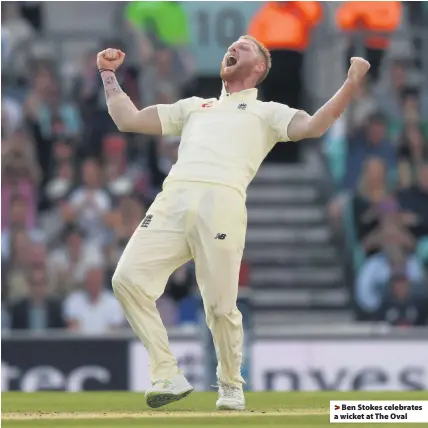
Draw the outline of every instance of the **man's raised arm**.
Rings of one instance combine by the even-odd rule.
[[[114,49],[107,49],[97,54],[97,64],[104,86],[109,114],[120,131],[157,135],[162,135],[162,128],[158,113],[157,106],[151,106],[142,110],[138,110],[128,96],[122,90],[116,78],[115,73],[116,69],[124,62],[125,55],[122,51]]]
[[[370,64],[362,58],[355,57],[351,59],[351,65],[348,72],[348,77],[343,85],[329,101],[325,104],[312,116],[302,110],[296,113],[288,126],[287,134],[292,141],[296,141],[307,138],[318,138],[325,134],[332,124],[339,118],[351,101],[356,87],[359,85],[370,67]]]

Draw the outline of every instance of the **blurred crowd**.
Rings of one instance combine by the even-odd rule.
[[[365,86],[361,87],[352,106],[326,137],[326,149],[331,170],[336,184],[337,194],[329,206],[330,217],[337,231],[344,230],[356,277],[354,293],[357,318],[364,320],[381,320],[400,325],[425,324],[428,318],[428,292],[426,276],[428,269],[428,86],[426,80],[409,87],[409,76],[414,64],[396,57],[390,61],[387,67],[387,79],[367,79]]]
[[[335,16],[331,22],[341,34],[346,71],[353,56],[363,56],[372,64],[365,84],[359,88],[352,105],[330,131],[324,141],[328,161],[335,184],[335,194],[330,203],[328,209],[339,248],[345,242],[350,254],[352,274],[347,277],[350,282],[356,277],[353,294],[357,319],[387,322],[402,325],[425,324],[428,320],[428,291],[427,287],[428,247],[428,74],[426,59],[426,30],[428,22],[428,8],[426,2],[405,2],[395,1],[373,2],[350,1],[340,2],[303,2],[265,2],[251,20],[250,32],[271,49],[274,66],[263,88],[269,99],[300,107],[305,94],[303,66],[308,46],[314,43],[313,35],[330,13]]]
[[[1,38],[2,106],[1,115],[2,197],[2,329],[30,329],[63,328],[90,333],[101,333],[128,326],[111,289],[111,277],[120,256],[133,231],[138,227],[177,157],[179,138],[119,134],[107,111],[103,87],[96,68],[96,52],[107,47],[125,48],[122,40],[99,40],[99,46],[61,64],[43,42],[37,2],[25,2],[32,12],[24,14],[20,2],[3,2]],[[427,320],[428,209],[428,80],[415,81],[411,76],[414,69],[425,75],[420,57],[388,59],[389,37],[363,38],[366,53],[373,65],[367,84],[360,88],[353,105],[331,130],[325,140],[326,151],[337,193],[329,205],[330,218],[339,238],[344,230],[356,279],[354,290],[356,312],[360,320],[385,320],[399,325],[421,324]],[[201,81],[209,91],[218,85],[195,75],[192,58],[186,48],[190,31],[179,2],[129,2],[123,11],[130,39],[126,41],[126,52],[132,53],[117,73],[119,83],[138,108],[157,103],[169,103],[203,90]],[[275,66],[261,89],[267,99],[300,107],[305,97],[303,73],[304,56],[311,41],[311,32],[325,19],[322,2],[265,2],[249,23],[249,31],[271,48]],[[406,4],[411,19],[426,28],[428,9],[417,2],[374,2],[370,5],[347,1],[338,7],[334,25],[343,32],[380,30],[391,34],[400,26],[402,10]],[[158,305],[166,326],[197,322],[199,302],[193,292],[196,288],[193,265],[188,263],[173,274]],[[300,157],[292,155],[293,145],[289,143],[274,150],[271,157],[283,160]],[[244,261],[241,271],[240,285],[248,285],[248,267]],[[356,45],[350,41],[345,60],[357,52]],[[156,23],[157,34],[146,22]],[[388,78],[383,78],[382,70],[386,65]],[[392,10],[385,19],[384,7]]]
[[[107,112],[103,87],[96,68],[96,50],[87,52],[72,61],[73,68],[64,75],[64,69],[42,49],[36,49],[33,42],[38,36],[38,28],[22,15],[18,3],[7,2],[2,5],[2,95],[1,130],[2,182],[1,186],[2,210],[2,328],[40,330],[47,328],[63,328],[90,333],[100,333],[127,326],[120,307],[112,294],[111,277],[120,256],[129,238],[144,217],[147,207],[159,191],[162,183],[176,159],[179,140],[175,138],[148,138],[118,134]],[[149,102],[168,103],[176,101],[181,95],[183,80],[172,79],[175,53],[174,49],[166,45],[158,45],[146,54],[144,68],[124,64],[117,73],[120,84],[139,108]],[[166,325],[196,322],[197,303],[192,294],[195,284],[192,264],[187,264],[174,273],[169,282],[165,295],[157,302]],[[112,45],[120,48],[118,40],[100,42],[99,50]],[[150,40],[145,40],[145,47],[150,46]]]

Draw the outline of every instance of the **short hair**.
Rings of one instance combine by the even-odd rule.
[[[23,195],[19,194],[13,194],[10,200],[10,206],[11,206],[17,203],[22,203],[24,206],[27,202],[27,201],[25,197]]]
[[[264,45],[264,44],[259,41],[254,37],[250,35],[245,35],[240,38],[244,39],[249,40],[256,44],[258,48],[259,52],[262,56],[266,65],[266,68],[263,74],[260,78],[257,83],[258,84],[262,83],[266,78],[271,68],[272,64],[271,56],[269,51]]]
[[[417,98],[415,99],[419,101],[420,95],[418,89],[414,87],[405,87],[401,92],[401,100],[404,102],[406,99],[411,98]]]
[[[62,234],[63,240],[64,240],[68,239],[71,235],[75,235],[76,234],[83,238],[85,237],[85,234],[83,230],[77,225],[72,223],[67,225],[66,225],[62,232]]]
[[[401,59],[396,58],[391,61],[391,66],[393,67],[397,67],[406,68],[406,61]]]
[[[381,124],[386,125],[387,123],[387,119],[383,113],[379,111],[372,113],[368,118],[368,124],[378,123]]]

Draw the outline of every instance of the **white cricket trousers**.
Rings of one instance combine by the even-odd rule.
[[[113,277],[113,289],[135,334],[141,339],[149,354],[151,382],[168,379],[178,372],[177,362],[170,350],[167,335],[155,303],[164,292],[168,278],[177,268],[193,258],[195,262],[196,277],[203,301],[207,324],[212,334],[218,361],[217,376],[220,381],[230,385],[238,386],[244,383],[241,373],[243,335],[242,316],[237,308],[238,280],[245,240],[247,221],[245,199],[238,191],[227,186],[195,182],[169,182],[149,209],[145,218],[134,233],[123,253]]]

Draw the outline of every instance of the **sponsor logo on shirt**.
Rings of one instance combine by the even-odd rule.
[[[213,102],[212,101],[207,103],[202,104],[202,108],[209,108],[213,106]]]
[[[247,106],[248,105],[244,103],[240,103],[242,104],[239,104],[237,108],[241,110],[246,110]]]

